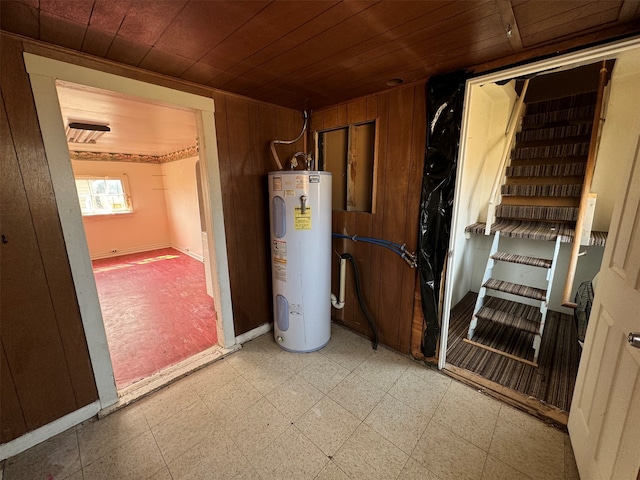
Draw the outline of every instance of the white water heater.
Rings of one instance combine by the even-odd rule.
[[[272,275],[274,314],[274,335],[277,343],[285,350],[296,352],[308,352],[318,350],[328,343],[331,333],[331,173],[322,171],[306,171],[292,170],[271,172],[268,175]]]

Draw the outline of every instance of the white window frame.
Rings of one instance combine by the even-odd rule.
[[[115,180],[119,181],[122,189],[122,196],[125,204],[125,208],[111,209],[106,208],[100,209],[95,207],[93,200],[91,200],[91,208],[88,212],[85,208],[83,208],[81,195],[76,183],[76,187],[78,199],[83,217],[106,215],[119,215],[133,213],[133,205],[129,187],[128,180],[126,175],[118,176],[90,175],[76,175],[74,177],[76,182],[84,181],[105,180],[103,181]],[[93,191],[89,194],[91,199],[97,196]],[[108,197],[117,196],[113,194],[105,193],[104,196]],[[91,189],[91,184],[87,186]]]

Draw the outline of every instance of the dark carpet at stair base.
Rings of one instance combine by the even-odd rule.
[[[487,379],[555,406],[565,411],[569,410],[576,377],[580,354],[575,324],[572,316],[550,311],[548,313],[539,356],[537,368],[469,344],[463,341],[466,336],[476,299],[477,293],[470,292],[451,310],[447,358],[447,362],[480,375]],[[525,332],[520,332],[510,327],[489,322],[479,322],[474,339],[482,338],[483,342],[495,348],[500,348],[499,342],[509,339],[509,347],[505,350],[510,353],[532,359],[533,355],[532,343],[533,335]]]

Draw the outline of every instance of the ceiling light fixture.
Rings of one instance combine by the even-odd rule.
[[[403,79],[399,78],[393,78],[389,80],[386,83],[387,86],[395,86],[400,85],[404,82]]]
[[[107,125],[103,125],[77,122],[70,122],[66,129],[66,135],[68,142],[75,143],[84,143],[95,144],[100,137],[106,133],[111,131]]]

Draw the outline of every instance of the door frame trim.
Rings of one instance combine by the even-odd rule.
[[[205,212],[207,219],[208,240],[213,278],[214,301],[218,315],[218,341],[223,348],[229,348],[236,343],[235,339],[221,189],[221,184],[214,115],[215,111],[213,99],[32,54],[24,52],[26,69],[30,79],[47,159],[49,166],[63,233],[97,388],[101,410],[117,402],[118,397],[92,266],[78,202],[61,112],[56,89],[56,79],[133,96],[194,111],[200,143],[201,164],[204,168]]]
[[[459,218],[463,216],[465,206],[461,205],[459,193],[462,187],[462,173],[466,152],[466,139],[470,117],[471,91],[473,87],[504,80],[542,72],[551,73],[555,70],[577,67],[605,59],[609,59],[629,50],[640,48],[640,36],[589,48],[518,66],[510,67],[468,79],[465,86],[465,94],[463,116],[461,128],[453,212],[446,270],[445,289],[438,356],[438,369],[445,369],[451,306],[452,302],[454,279],[454,255],[460,255],[465,247],[458,240],[458,234],[459,228],[464,229],[464,225],[458,226]]]

